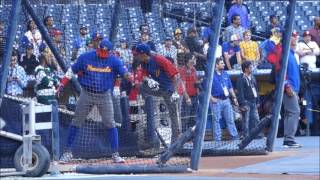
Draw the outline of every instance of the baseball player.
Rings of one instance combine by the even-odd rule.
[[[97,107],[102,118],[102,122],[107,129],[109,141],[111,145],[113,162],[118,163],[124,162],[123,158],[119,156],[118,149],[118,131],[115,126],[113,105],[112,100],[112,91],[113,89],[115,76],[118,74],[128,80],[130,76],[123,64],[118,58],[109,52],[112,48],[111,42],[104,38],[97,49],[80,55],[76,62],[72,66],[66,74],[66,75],[62,80],[58,92],[62,92],[63,88],[71,78],[73,73],[78,75],[78,80],[82,88],[82,89],[76,108],[73,120],[70,127],[65,152],[61,158],[61,161],[69,162],[72,158],[71,147],[77,135],[78,128],[84,123],[90,111],[94,105]]]
[[[172,131],[171,142],[174,142],[179,136],[181,132],[181,121],[179,117],[180,114],[178,106],[178,100],[180,97],[176,90],[177,90],[178,86],[178,81],[180,80],[178,71],[175,65],[163,56],[159,55],[154,55],[150,53],[151,49],[149,45],[145,44],[138,44],[136,48],[135,53],[136,57],[142,62],[141,66],[143,70],[144,78],[144,82],[140,87],[140,92],[144,98],[151,95],[163,98],[169,111],[170,116],[171,120]]]

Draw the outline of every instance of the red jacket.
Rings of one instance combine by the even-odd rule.
[[[196,69],[193,66],[191,69],[187,69],[187,67],[185,66],[183,66],[179,68],[179,71],[182,82],[185,84],[186,91],[187,93],[190,97],[198,95],[197,94],[197,87],[196,89],[195,84],[197,81]],[[183,89],[181,84],[179,84],[178,91],[178,92],[181,96],[183,93]]]

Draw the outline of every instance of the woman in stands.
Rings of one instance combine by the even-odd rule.
[[[42,36],[37,28],[37,27],[34,21],[33,20],[29,20],[27,23],[27,32],[23,35],[25,35],[29,42],[30,43],[33,45],[34,49],[34,53],[37,57],[38,56],[40,55],[39,48],[42,42]]]
[[[50,100],[52,100],[56,99],[56,85],[57,87],[59,81],[57,77],[54,75],[53,71],[49,66],[49,62],[48,58],[44,55],[40,55],[39,57],[40,65],[36,67],[35,71],[36,79],[36,93],[38,102],[44,104],[50,104]]]
[[[246,30],[243,34],[244,39],[240,43],[240,51],[242,59],[242,61],[249,61],[253,62],[253,65],[257,65],[257,64],[260,59],[260,53],[258,43],[252,40],[251,39],[251,32],[250,30]]]

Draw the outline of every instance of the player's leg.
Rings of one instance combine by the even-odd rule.
[[[120,163],[124,162],[124,159],[120,157],[118,152],[119,148],[118,131],[115,124],[113,104],[111,92],[108,92],[104,94],[99,94],[95,100],[95,102],[102,117],[102,121],[104,125],[107,129],[108,137],[109,142],[110,142],[112,154],[112,158],[113,162]]]
[[[67,139],[65,147],[65,151],[61,158],[61,161],[70,161],[72,158],[71,148],[78,133],[79,129],[85,120],[88,114],[91,109],[93,104],[92,105],[90,94],[84,90],[82,90],[81,94],[78,101],[77,100],[77,104],[73,120],[72,121],[70,124],[68,131]]]
[[[164,99],[169,112],[170,117],[171,121],[172,131],[171,142],[173,142],[178,138],[181,133],[181,121],[179,109],[178,105],[178,101],[171,101],[170,96],[171,98],[171,94],[167,93],[162,93]]]

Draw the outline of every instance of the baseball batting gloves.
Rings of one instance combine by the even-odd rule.
[[[144,80],[147,84],[149,88],[153,91],[158,91],[159,89],[159,83],[156,81],[148,77],[147,76]]]
[[[170,100],[172,101],[170,102],[177,102],[180,97],[178,93],[175,91],[171,96]]]
[[[68,84],[71,79],[73,75],[73,73],[71,69],[72,68],[69,68],[64,76],[60,81],[60,82],[59,86],[57,90],[57,95],[59,98],[62,94],[64,90],[64,87]]]

